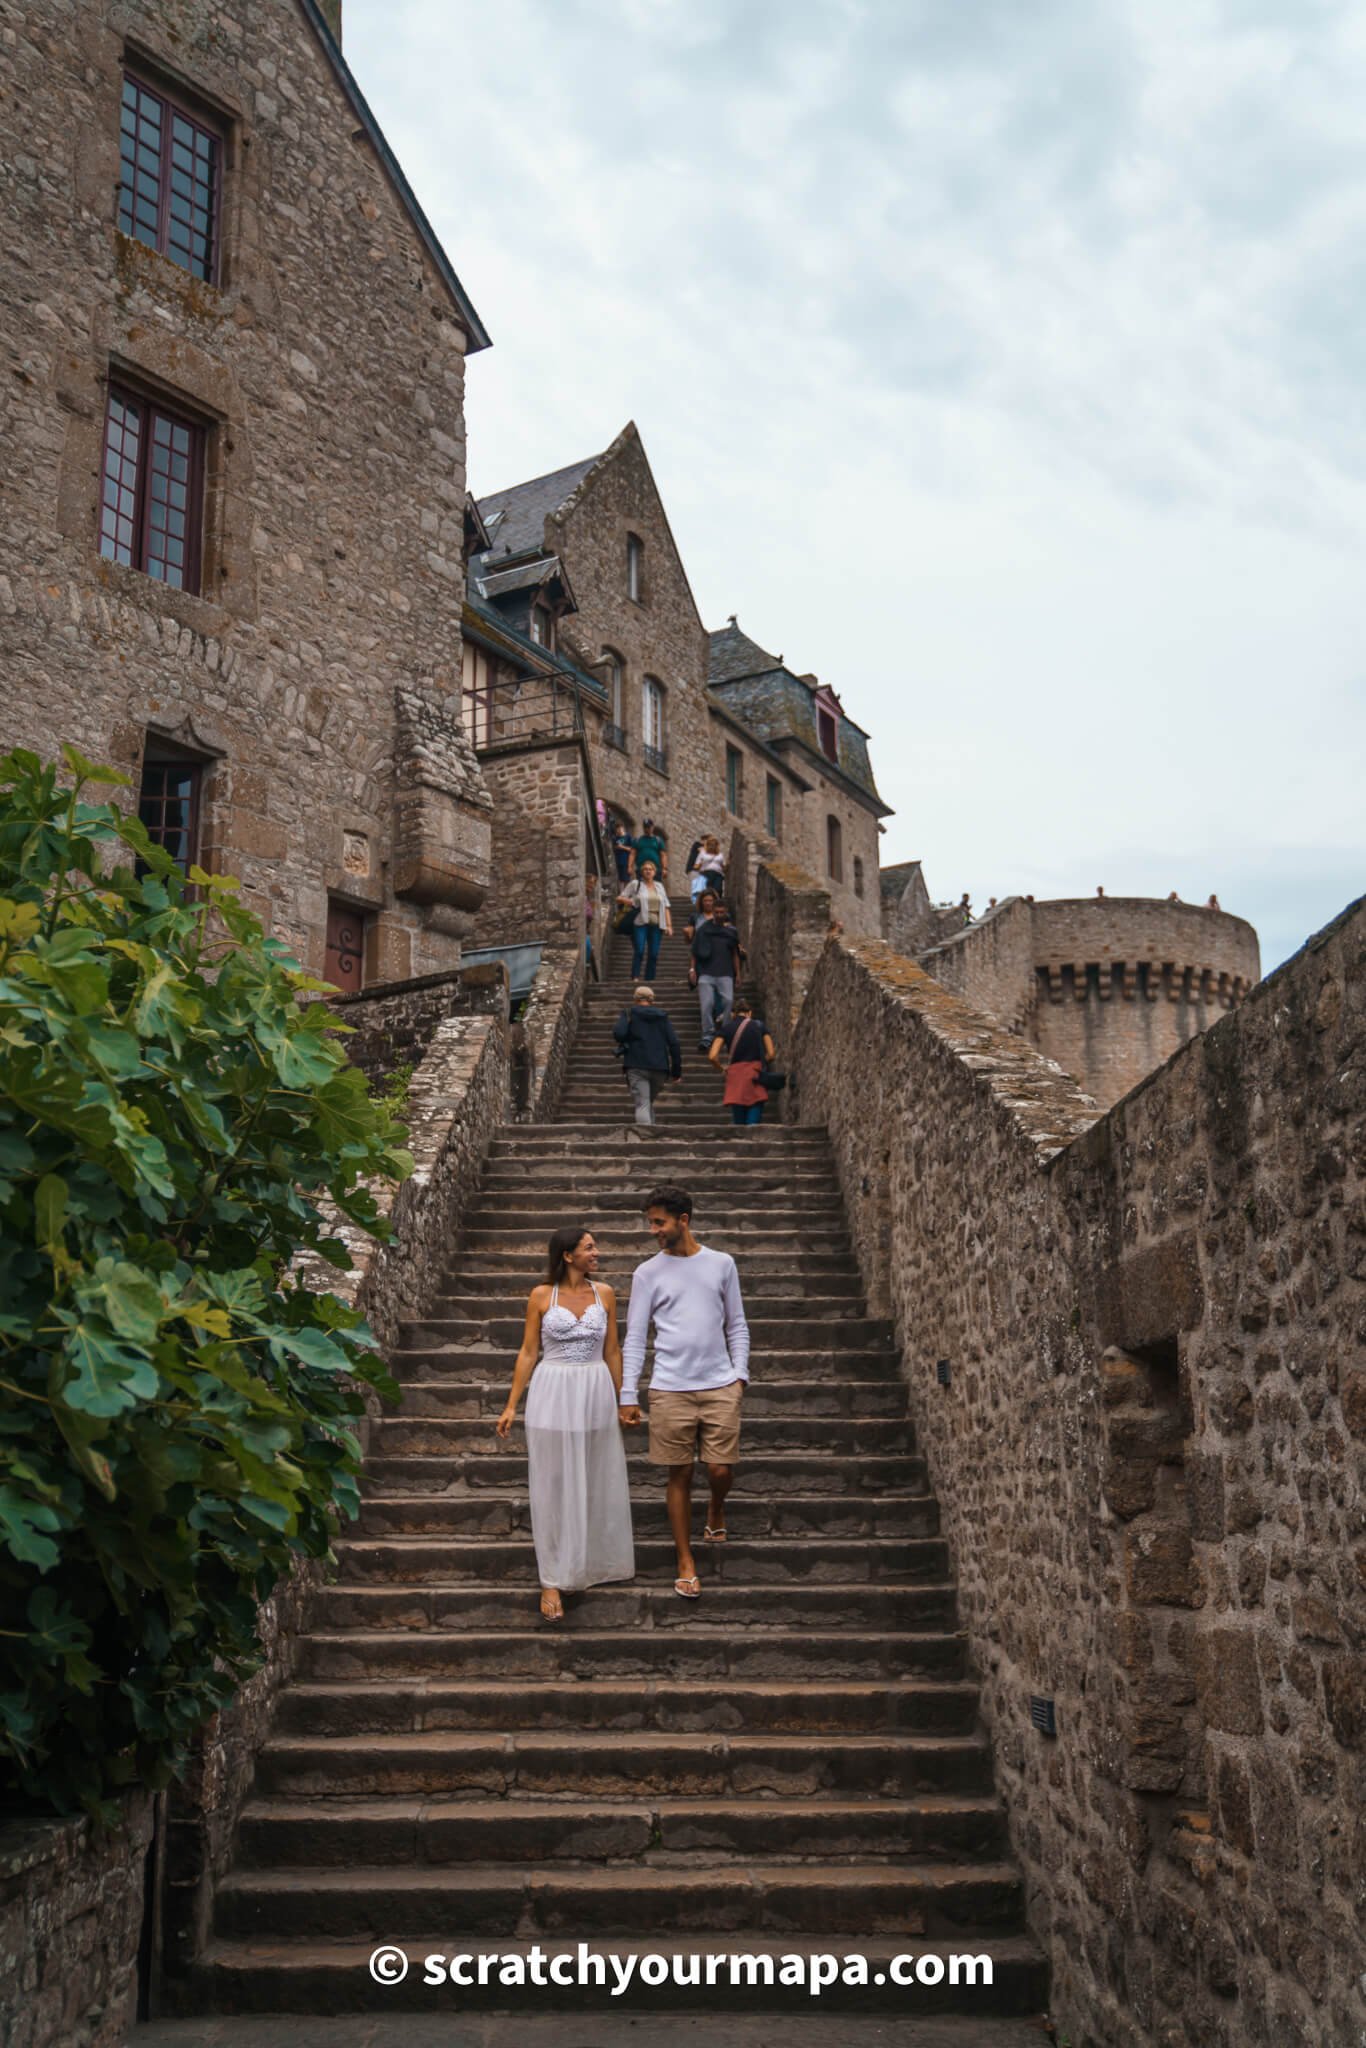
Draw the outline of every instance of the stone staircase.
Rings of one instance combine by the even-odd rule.
[[[609,1028],[631,985],[622,941],[587,1006],[555,1122],[508,1128],[492,1147],[475,1209],[426,1317],[406,1330],[394,1364],[406,1401],[375,1429],[362,1520],[338,1545],[339,1580],[319,1595],[297,1680],[284,1692],[198,1974],[200,2008],[222,2012],[387,2011],[611,2005],[814,2009],[805,1990],[588,1990],[430,1989],[419,1960],[429,1952],[603,1949],[671,1954],[859,1952],[875,1977],[897,1953],[990,1956],[992,1987],[830,1988],[819,2003],[859,2012],[1021,2014],[1043,2008],[1047,1971],[1023,1927],[1022,1900],[955,1618],[955,1595],[887,1324],[867,1316],[825,1132],[809,1127],[734,1128],[720,1103],[721,1081],[695,1052],[697,1018],[680,938],[666,948],[655,988],[680,1028],[685,1080],[660,1098],[656,1131],[635,1129]],[[639,1569],[635,1583],[568,1597],[562,1626],[538,1620],[520,1423],[509,1449],[492,1434],[551,1228],[583,1219],[621,1296],[649,1243],[640,1198],[661,1177],[692,1187],[699,1236],[738,1257],[753,1339],[753,1374],[727,1545],[697,1544],[703,1599],[676,1599],[660,1473],[646,1463],[643,1429],[628,1445]],[[404,1985],[376,1990],[366,1963],[381,1940],[417,1959]]]

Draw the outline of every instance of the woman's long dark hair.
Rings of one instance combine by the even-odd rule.
[[[563,1283],[567,1274],[567,1258],[589,1232],[587,1225],[561,1227],[552,1234],[548,1245],[549,1279],[552,1284]]]

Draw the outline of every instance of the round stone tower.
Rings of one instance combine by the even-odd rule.
[[[1104,1108],[1120,1098],[1190,1039],[1240,1002],[1261,975],[1257,933],[1247,921],[1217,909],[1170,901],[1099,897],[1092,899],[1039,901],[1032,904],[1031,930],[1035,985],[1027,1034],[1037,1047],[1078,1079]]]

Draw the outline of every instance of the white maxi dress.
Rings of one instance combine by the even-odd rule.
[[[580,1318],[559,1304],[557,1286],[541,1322],[542,1354],[530,1379],[525,1414],[528,1450],[531,1520],[540,1584],[565,1592],[634,1577],[634,1553],[627,1468],[615,1387],[603,1353],[608,1319],[595,1284],[593,1302]]]

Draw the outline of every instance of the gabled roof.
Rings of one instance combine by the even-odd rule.
[[[470,577],[472,595],[492,600],[524,590],[539,590],[545,587],[558,587],[561,596],[574,606],[573,591],[560,559],[554,555],[541,555],[514,561],[502,568],[496,555],[485,555],[479,558],[477,569]]]
[[[545,547],[545,521],[564,505],[600,459],[596,454],[577,463],[479,499],[479,510],[490,536],[492,558]]]
[[[428,255],[453,302],[458,317],[468,336],[469,354],[490,346],[490,338],[407,180],[315,0],[297,0],[301,10],[320,43],[330,65]]]

